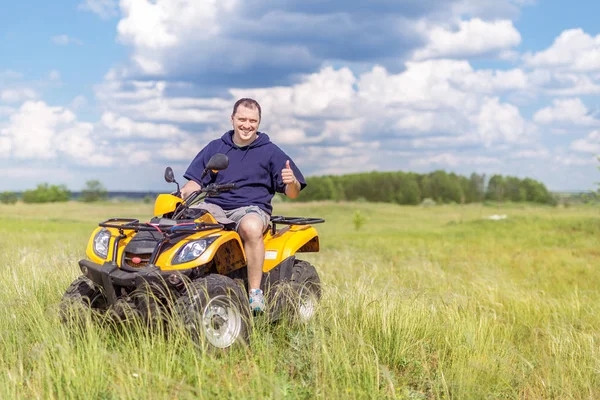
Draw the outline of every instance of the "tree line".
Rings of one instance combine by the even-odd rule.
[[[486,176],[474,173],[467,177],[439,170],[426,174],[420,174],[409,172],[375,172],[351,174],[336,176],[332,175],[306,178],[308,185],[299,198],[300,201],[316,201],[320,200],[385,202],[409,205],[416,205],[427,199],[440,203],[475,203],[487,200],[498,201],[527,202],[554,204],[555,198],[542,183],[529,178],[522,179],[510,176],[494,175],[486,182]],[[73,193],[64,185],[50,185],[43,183],[35,189],[24,191],[20,199],[26,203],[64,202],[71,199]],[[86,202],[102,200],[107,198],[107,191],[98,180],[86,181],[86,187],[81,193],[79,200]],[[2,192],[0,196],[0,203],[11,204],[17,203],[18,197],[15,192]]]
[[[543,183],[529,178],[522,179],[511,176],[494,175],[487,181],[485,174],[481,175],[474,173],[467,177],[439,170],[425,174],[420,174],[409,172],[375,172],[351,174],[336,176],[332,175],[307,178],[307,187],[299,198],[300,201],[314,201],[319,200],[384,202],[409,205],[419,204],[426,199],[430,199],[438,203],[475,203],[487,200],[498,201],[529,202],[553,204],[554,198]]]
[[[50,185],[47,183],[41,183],[34,189],[24,191],[21,196],[21,200],[25,203],[45,203],[64,202],[69,201],[72,197],[72,192],[64,185]],[[92,202],[107,199],[107,191],[99,180],[91,180],[86,182],[86,187],[82,192],[79,200],[85,202]],[[16,192],[5,191],[0,194],[0,203],[7,204],[14,204],[18,201],[19,197]]]

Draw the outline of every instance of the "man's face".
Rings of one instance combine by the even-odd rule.
[[[234,135],[233,139],[235,144],[242,145],[247,145],[251,143],[256,139],[260,120],[258,110],[257,108],[250,108],[240,105],[237,109],[235,114],[232,117],[232,122],[234,130]]]

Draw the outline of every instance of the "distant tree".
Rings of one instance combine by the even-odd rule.
[[[302,196],[306,201],[310,201],[327,200],[333,199],[333,185],[332,178],[328,176],[322,177],[312,177],[307,179],[308,184],[306,188],[303,192]]]
[[[107,198],[107,191],[99,180],[90,180],[86,182],[86,189],[82,190],[81,197],[81,201],[86,202],[93,202],[103,200]]]
[[[490,200],[501,201],[505,199],[505,191],[504,178],[500,175],[493,175],[488,183],[486,195],[486,199]]]
[[[513,202],[517,202],[526,201],[526,192],[522,189],[521,185],[521,181],[518,177],[507,176],[504,180],[504,192],[505,198]]]
[[[472,173],[466,185],[467,187],[465,191],[466,201],[470,203],[473,202],[480,202],[484,200],[485,194],[485,175],[479,175],[475,173]]]
[[[71,191],[64,185],[48,185],[46,182],[38,185],[36,189],[32,190],[28,190],[23,193],[22,199],[24,203],[36,203],[59,202],[67,202],[71,197]]]
[[[419,184],[422,199],[428,198],[432,199],[435,197],[434,194],[434,189],[433,189],[431,180],[429,176],[430,175],[419,175],[417,180]]]
[[[541,183],[529,178],[525,178],[521,183],[521,188],[525,191],[526,195],[526,201],[541,203],[545,203],[549,202],[552,196],[545,186]]]
[[[416,174],[406,174],[403,178],[399,183],[399,189],[397,195],[397,201],[399,204],[412,205],[416,205],[420,203],[421,199],[421,191],[418,183]]]
[[[5,192],[0,193],[0,202],[4,204],[14,204],[17,202],[18,198],[17,194],[14,192],[5,191]]]

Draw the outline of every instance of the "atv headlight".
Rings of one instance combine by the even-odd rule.
[[[111,234],[108,230],[103,228],[95,235],[93,245],[93,249],[95,254],[101,258],[105,260],[108,255],[109,246],[110,242]]]
[[[172,264],[179,264],[191,261],[196,259],[201,256],[204,252],[215,239],[216,241],[216,237],[212,237],[210,238],[205,238],[189,242],[181,249],[177,253],[172,260]]]

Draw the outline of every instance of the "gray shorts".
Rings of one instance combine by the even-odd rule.
[[[224,210],[225,216],[236,223],[236,231],[238,230],[241,220],[248,214],[253,213],[257,215],[262,219],[263,223],[263,230],[266,230],[268,228],[270,221],[270,216],[263,210],[257,206],[247,206],[229,210]]]
[[[262,219],[265,232],[270,223],[270,216],[258,206],[247,206],[229,210],[224,210],[220,207],[216,205],[202,202],[191,207],[205,209],[211,213],[219,223],[227,225],[235,223],[235,229],[238,230],[240,223],[244,216],[250,213],[254,213]]]

